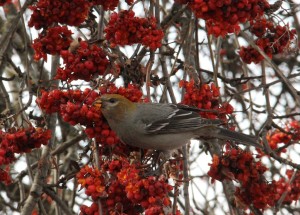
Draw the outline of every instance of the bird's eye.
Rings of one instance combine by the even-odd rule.
[[[109,101],[111,103],[115,103],[117,100],[114,98],[110,98]]]

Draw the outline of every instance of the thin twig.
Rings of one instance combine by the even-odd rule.
[[[150,89],[151,83],[150,78],[151,74],[151,70],[154,63],[154,52],[152,51],[150,51],[150,57],[147,63],[146,68],[146,89],[147,97],[149,101],[151,100]]]

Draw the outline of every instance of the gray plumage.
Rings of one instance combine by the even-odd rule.
[[[228,130],[219,126],[223,125],[221,120],[203,119],[195,109],[182,105],[147,103],[132,103],[125,98],[119,95],[112,94],[110,95],[105,95],[101,97],[102,109],[102,113],[107,120],[110,126],[117,134],[124,143],[141,148],[163,150],[170,150],[179,148],[187,143],[190,139],[197,138],[215,138],[234,141],[246,145],[250,145],[261,148],[261,145],[258,144],[255,137]]]

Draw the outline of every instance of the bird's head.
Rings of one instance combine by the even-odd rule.
[[[114,120],[122,119],[119,117],[124,117],[125,115],[129,113],[136,108],[136,104],[132,102],[126,98],[118,94],[107,94],[103,95],[94,101],[93,106],[100,107],[102,113],[107,120],[112,119],[116,119]]]

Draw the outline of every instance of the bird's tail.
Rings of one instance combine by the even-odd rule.
[[[217,136],[216,137],[220,139],[227,140],[235,141],[241,143],[245,145],[248,145],[253,146],[259,148],[263,148],[262,145],[258,144],[258,141],[256,137],[251,135],[247,135],[245,134],[232,131],[222,128],[218,128]]]

